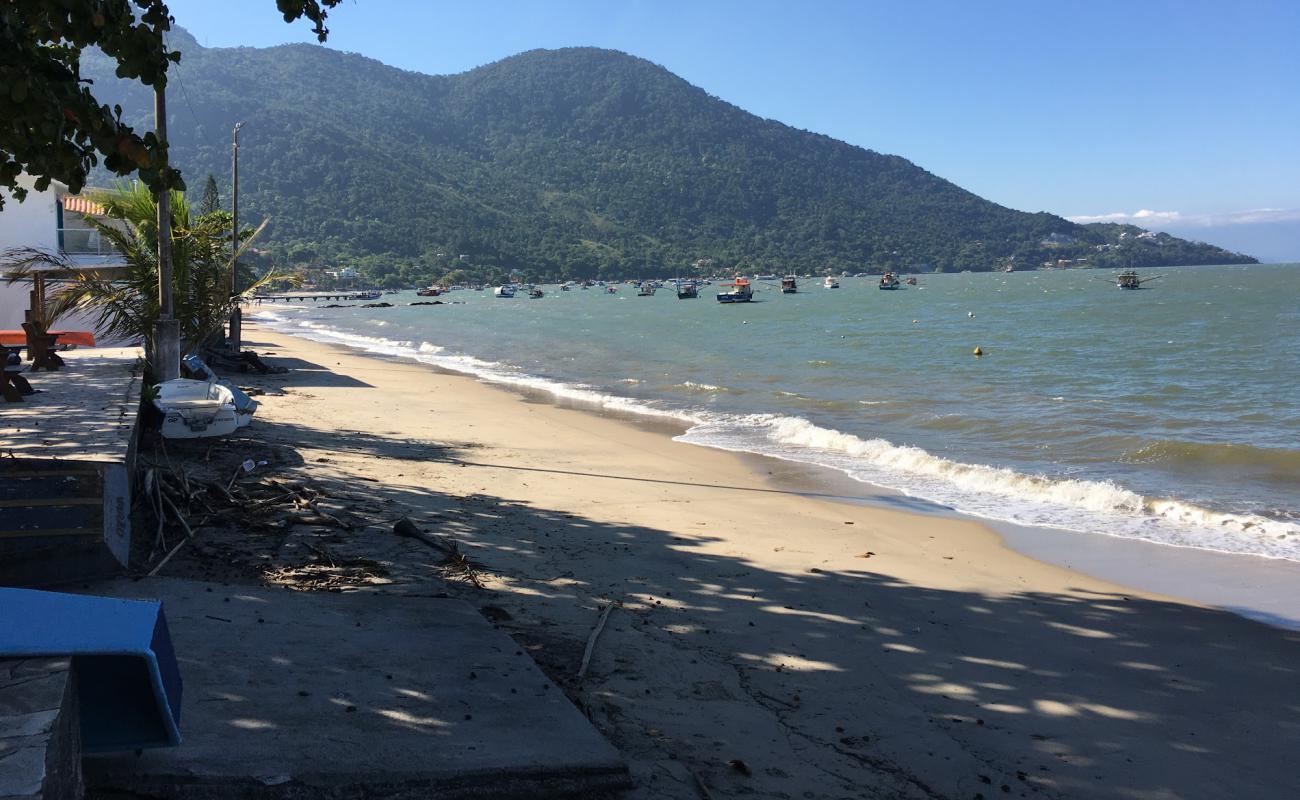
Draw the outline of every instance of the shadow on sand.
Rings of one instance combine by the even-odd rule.
[[[1300,796],[1300,779],[1290,765],[1300,733],[1300,637],[1215,610],[1078,589],[1062,595],[1009,590],[995,595],[920,587],[870,569],[771,571],[721,549],[707,519],[691,536],[645,526],[613,524],[566,512],[509,502],[488,493],[448,495],[426,487],[349,482],[313,472],[301,474],[335,492],[363,492],[378,525],[346,533],[328,529],[299,534],[340,556],[380,563],[390,583],[365,590],[418,596],[443,590],[441,554],[391,533],[391,518],[408,514],[426,529],[456,540],[489,582],[482,591],[454,579],[449,585],[517,639],[631,762],[641,797],[696,797],[696,776],[719,794],[752,792],[761,778],[764,793],[794,797],[1075,797],[1190,798]],[[484,463],[468,445],[277,426],[263,434],[274,442],[477,469],[518,468]],[[585,681],[575,676],[600,605],[617,600]],[[544,469],[538,479],[566,480],[573,473]],[[301,463],[285,457],[279,465],[291,474]],[[723,487],[741,498],[754,487]]]

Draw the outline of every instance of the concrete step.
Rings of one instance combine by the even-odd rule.
[[[157,578],[92,585],[87,590],[100,595],[162,599],[185,686],[181,715],[182,745],[176,748],[106,758],[86,757],[87,784],[100,792],[130,791],[156,798],[205,798],[239,796],[263,798],[598,797],[628,786],[628,774],[620,755],[509,636],[497,630],[465,601],[448,598],[298,591]]]
[[[23,458],[0,460],[0,586],[50,586],[115,574],[125,567],[128,558],[130,498],[125,464]]]

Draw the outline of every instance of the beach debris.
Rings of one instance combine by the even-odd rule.
[[[458,572],[476,588],[482,589],[483,585],[475,567],[460,550],[456,542],[450,539],[421,531],[409,518],[402,517],[394,524],[394,533],[405,538],[412,538],[444,554],[445,564]]]
[[[509,621],[514,618],[507,611],[497,606],[487,605],[479,608],[479,611],[485,618],[494,623]]]
[[[704,800],[713,800],[713,796],[707,786],[698,774],[693,771],[689,772],[694,781],[696,787],[699,791]]]
[[[252,473],[257,467],[267,465],[269,461],[263,460],[259,461],[255,461],[251,459],[247,459],[240,463],[239,468],[235,471],[226,487],[228,492],[240,475],[241,471],[244,473]]]
[[[323,548],[304,547],[301,551],[306,563],[270,565],[263,540],[245,540],[237,545],[221,535],[199,538],[203,527],[246,534],[270,533],[281,534],[298,525],[354,531],[356,524],[350,520],[351,505],[334,499],[326,509],[327,493],[307,485],[254,474],[271,462],[267,460],[242,459],[228,483],[211,477],[210,471],[231,469],[227,462],[212,458],[214,450],[230,452],[231,448],[210,447],[200,463],[197,453],[177,468],[163,448],[161,460],[157,449],[153,460],[142,459],[143,476],[141,498],[159,522],[153,551],[148,557],[148,575],[158,575],[192,539],[195,566],[207,570],[247,569],[275,583],[300,588],[326,588],[373,583],[388,573],[374,561],[336,556]],[[207,474],[189,475],[183,467],[198,469],[211,458],[213,466]],[[179,530],[183,535],[179,542],[168,542],[167,530]]]
[[[728,760],[728,766],[733,770],[745,776],[751,776],[752,772],[750,768],[743,760],[737,759]]]
[[[237,355],[233,355],[225,351],[214,349],[205,349],[203,353],[203,360],[215,368],[225,370],[237,370],[245,373],[252,369],[261,374],[279,374],[288,372],[288,368],[267,364],[256,352],[249,350],[242,351]]]
[[[588,639],[577,675],[579,681],[585,676],[598,638],[605,625],[610,613],[615,605],[615,601],[611,601],[605,605],[599,618],[593,630]]]

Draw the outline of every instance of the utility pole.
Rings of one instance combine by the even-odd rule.
[[[232,133],[232,252],[230,276],[230,294],[232,298],[238,294],[237,277],[237,254],[239,245],[238,236],[238,153],[239,149],[238,136],[243,123],[235,123]],[[229,321],[229,344],[232,352],[237,354],[241,351],[242,325],[242,314],[239,305],[234,306]]]
[[[160,382],[179,378],[180,360],[179,322],[174,318],[173,292],[172,225],[170,201],[170,189],[164,189],[157,194],[158,238],[158,271],[160,312],[154,335],[154,367]],[[165,84],[161,78],[155,88],[155,119],[156,133],[164,159],[160,171],[164,176],[168,170]]]

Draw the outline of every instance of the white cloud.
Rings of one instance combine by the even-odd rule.
[[[1066,217],[1071,221],[1082,224],[1101,222],[1132,224],[1147,228],[1177,227],[1181,228],[1290,222],[1300,222],[1300,209],[1263,208],[1232,212],[1209,214],[1186,214],[1176,211],[1157,211],[1142,209],[1134,213],[1120,212],[1096,215],[1081,215]]]

